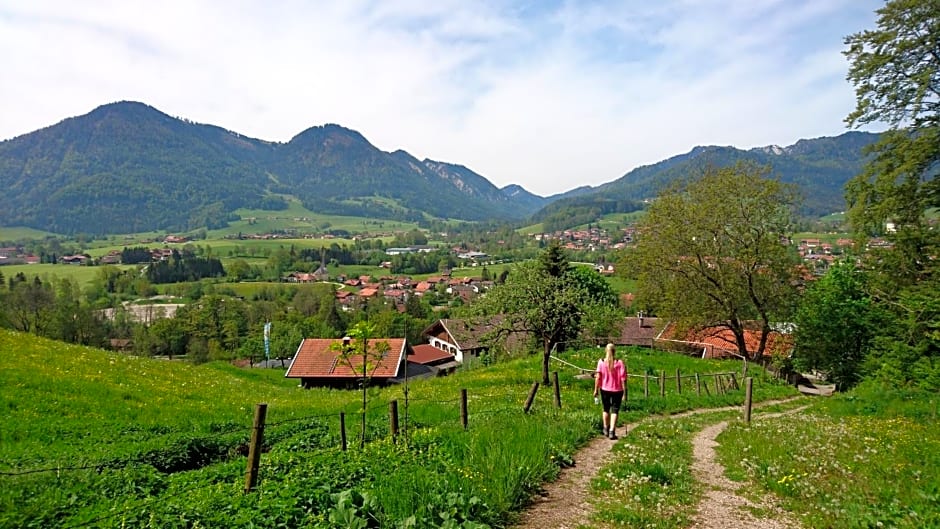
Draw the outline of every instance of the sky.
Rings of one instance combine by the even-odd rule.
[[[623,1],[469,0],[167,0],[158,2],[131,0],[0,0],[0,140],[11,139],[118,100],[141,101],[169,115],[222,127],[258,139],[285,142],[309,127],[333,123],[356,130],[382,151],[402,149],[417,157],[464,165],[500,187],[514,183],[543,196],[616,180],[632,169],[684,153],[699,145],[729,145],[741,148],[792,144],[801,139],[846,133],[844,118],[855,106],[854,88],[847,81],[844,36],[875,27],[876,11],[883,3],[872,0],[627,0]]]

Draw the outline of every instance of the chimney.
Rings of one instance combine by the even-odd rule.
[[[642,311],[639,311],[637,314],[638,321],[639,325],[639,327],[643,328],[643,317],[644,315]]]

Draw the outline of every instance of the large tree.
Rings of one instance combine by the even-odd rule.
[[[872,149],[870,162],[862,173],[847,184],[846,191],[852,225],[860,239],[875,235],[884,237],[889,243],[887,247],[869,252],[866,264],[873,273],[869,285],[874,301],[893,313],[892,325],[879,329],[870,364],[873,370],[904,381],[938,380],[940,369],[935,359],[940,358],[940,305],[936,302],[940,288],[937,257],[940,250],[940,235],[929,215],[932,208],[940,207],[940,183],[937,178],[940,167],[940,3],[935,0],[891,0],[878,10],[877,27],[848,36],[845,54],[850,63],[848,79],[855,86],[857,106],[845,120],[850,127],[880,122],[891,127]]]
[[[677,183],[660,194],[650,205],[638,228],[637,244],[627,257],[627,267],[638,280],[638,294],[645,306],[653,307],[658,315],[677,322],[680,328],[715,326],[727,328],[733,333],[740,355],[752,358],[760,358],[775,323],[787,320],[795,298],[799,264],[785,242],[790,229],[790,210],[795,198],[793,189],[768,176],[768,168],[747,164],[741,164],[731,167],[706,169],[703,175],[684,183]],[[747,330],[759,331],[760,342],[757,350],[749,351],[744,337]]]
[[[828,380],[836,383],[841,391],[858,382],[862,374],[862,366],[878,326],[877,310],[865,288],[866,276],[850,261],[833,264],[824,276],[811,284],[802,297],[794,319],[795,327],[795,341],[794,366],[801,372],[816,370],[823,372]]]
[[[512,269],[503,283],[494,287],[470,307],[475,313],[486,315],[501,315],[496,333],[501,334],[520,331],[537,339],[543,352],[542,373],[542,384],[550,384],[549,365],[551,355],[557,345],[576,338],[588,327],[597,327],[589,321],[597,315],[607,317],[616,306],[616,297],[600,277],[601,284],[571,266],[564,251],[556,242],[546,248],[537,260],[525,262]]]

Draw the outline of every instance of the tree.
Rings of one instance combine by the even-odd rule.
[[[877,234],[889,242],[888,247],[867,253],[865,264],[873,273],[867,287],[875,303],[891,314],[890,324],[878,327],[868,363],[874,374],[903,383],[912,382],[935,388],[940,386],[940,365],[935,361],[940,355],[940,313],[937,254],[940,249],[940,234],[926,216],[929,210],[940,206],[940,182],[937,177],[940,160],[940,2],[918,0],[891,0],[878,10],[877,27],[848,36],[845,40],[848,49],[844,52],[850,63],[848,77],[856,91],[856,109],[845,119],[849,126],[886,122],[891,127],[872,148],[870,160],[863,172],[846,185],[850,221],[860,240]]]
[[[823,277],[809,286],[802,297],[794,319],[795,326],[794,337],[795,344],[794,365],[799,371],[818,370],[824,372],[829,380],[836,383],[841,391],[857,383],[861,376],[861,368],[878,325],[871,297],[867,294],[864,276],[850,261],[833,264]]]
[[[364,447],[366,435],[367,390],[369,381],[382,360],[391,349],[387,341],[372,341],[376,328],[368,322],[360,321],[347,330],[347,338],[343,339],[342,343],[332,343],[331,349],[339,353],[339,359],[349,367],[354,373],[361,377],[362,395],[361,426],[361,433],[360,450]]]
[[[871,149],[872,157],[863,172],[850,181],[846,187],[850,220],[859,235],[885,235],[895,244],[891,261],[892,275],[903,285],[923,280],[934,264],[923,259],[923,255],[935,255],[938,234],[930,229],[925,214],[929,208],[940,206],[940,182],[935,178],[940,157],[940,18],[940,2],[918,0],[891,0],[878,11],[877,29],[862,31],[844,39],[848,49],[844,52],[850,63],[848,78],[855,88],[857,102],[855,110],[846,117],[846,124],[854,127],[872,123],[886,123],[891,127]]]
[[[727,328],[734,335],[737,348],[742,356],[756,359],[762,355],[774,323],[785,320],[790,314],[796,294],[797,259],[784,242],[790,227],[790,210],[795,198],[792,189],[773,179],[767,178],[768,168],[740,163],[734,167],[708,168],[701,177],[686,184],[678,183],[665,191],[654,200],[638,226],[637,244],[628,258],[627,266],[638,280],[638,294],[644,304],[653,307],[660,316],[676,321],[681,329],[714,326]],[[761,338],[757,349],[749,352],[744,338],[747,330],[756,330]]]
[[[512,332],[521,332],[529,334],[536,338],[542,347],[542,383],[550,384],[549,373],[550,356],[557,344],[573,339],[581,334],[586,314],[599,314],[603,312],[592,308],[610,302],[616,303],[616,297],[594,296],[579,273],[574,273],[563,250],[557,244],[548,246],[536,261],[522,263],[510,272],[504,282],[493,287],[485,296],[478,299],[471,308],[471,312],[486,316],[503,315],[496,327],[496,335],[506,335]]]

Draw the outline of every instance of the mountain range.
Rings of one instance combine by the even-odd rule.
[[[807,196],[803,209],[810,215],[842,208],[842,185],[862,166],[861,148],[877,139],[877,135],[852,131],[837,137],[798,141],[794,146],[741,150],[730,147],[697,147],[688,153],[628,172],[617,180],[593,188],[585,186],[551,197],[537,196],[514,184],[500,189],[484,177],[459,164],[416,158],[404,151],[383,152],[359,133],[335,124],[311,127],[284,143],[254,139],[219,127],[175,118],[138,101],[106,104],[88,113],[0,143],[0,188],[4,189],[4,207],[0,209],[0,226],[24,226],[59,233],[126,233],[156,230],[179,231],[200,227],[219,228],[237,217],[233,211],[242,208],[275,210],[287,208],[286,196],[296,197],[312,212],[419,221],[427,218],[520,221],[562,215],[573,208],[635,210],[639,201],[654,196],[661,185],[709,165],[722,165],[744,159],[771,165],[783,180],[798,183]]]

